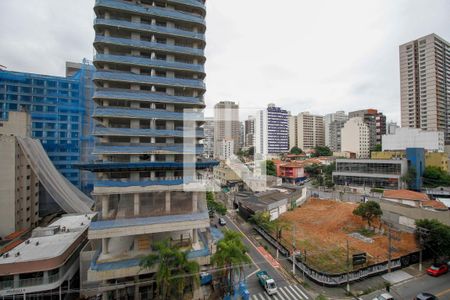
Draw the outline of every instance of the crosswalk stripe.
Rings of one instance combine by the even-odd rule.
[[[252,295],[252,299],[254,300],[258,300],[258,298],[257,294],[253,294],[255,295]]]
[[[295,294],[298,298],[299,299],[303,299],[303,298],[295,289],[294,290],[292,286],[288,286],[287,288]]]
[[[293,299],[297,299],[297,296],[294,294],[286,287],[285,291],[291,296],[292,296]]]
[[[270,300],[270,298],[267,298],[266,294],[264,293],[260,293],[259,296],[262,300]]]
[[[283,295],[287,297],[286,299],[291,299],[291,298],[286,292],[284,289],[285,288],[281,288],[277,290],[283,294]],[[294,299],[295,300],[295,296]]]
[[[270,296],[269,297],[276,300],[280,300],[279,297],[279,295],[278,294],[274,294]],[[282,298],[281,300],[283,300]]]
[[[303,292],[299,286],[294,286],[292,287],[303,295],[305,299],[308,299],[308,296]]]

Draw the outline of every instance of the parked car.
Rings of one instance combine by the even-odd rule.
[[[449,267],[448,264],[443,263],[441,264],[434,264],[427,269],[427,274],[431,275],[432,276],[436,276],[436,277],[444,274],[448,272]]]
[[[219,222],[218,220],[219,225],[224,226],[226,225],[226,222],[224,218],[219,218]]]
[[[373,299],[374,300],[395,300],[391,294],[388,293],[384,293],[380,295]]]
[[[437,300],[439,299],[435,296],[429,293],[423,292],[421,293],[420,293],[413,299],[418,300]]]

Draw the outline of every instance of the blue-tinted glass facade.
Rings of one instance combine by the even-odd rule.
[[[93,70],[92,65],[82,65],[89,70],[81,69],[73,75],[69,77],[48,76],[39,74],[15,72],[6,70],[0,71],[0,114],[3,119],[7,119],[9,111],[17,111],[24,110],[30,112],[32,123],[31,136],[40,140],[50,159],[58,170],[73,184],[81,188],[80,171],[72,166],[81,161],[81,149],[87,145],[82,145],[84,127],[89,126],[89,120],[85,114],[87,102],[92,102],[91,98],[86,97],[85,88],[86,83],[85,74]]]
[[[267,109],[268,135],[268,153],[274,154],[279,153],[283,153],[288,152],[289,148],[288,141],[289,136],[288,129],[288,112],[282,108],[273,106],[270,105]]]

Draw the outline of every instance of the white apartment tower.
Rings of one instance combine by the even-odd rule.
[[[401,127],[408,127],[419,128],[423,130],[442,131],[445,133],[445,143],[450,145],[450,43],[435,34],[430,34],[399,46],[400,58],[401,102]]]
[[[370,158],[370,129],[366,122],[360,117],[356,117],[350,119],[346,122],[344,126],[341,130],[341,150],[355,153],[357,158]]]
[[[197,158],[203,151],[203,115],[205,86],[204,80],[206,13],[205,1],[155,0],[96,0],[94,8],[96,17],[94,23],[95,34],[94,47],[97,53],[93,59],[96,70],[94,75],[95,91],[93,99],[98,106],[92,114],[96,124],[93,134],[96,138],[94,153],[97,157],[90,169],[98,174],[92,194],[96,200],[99,216],[89,227],[88,237],[95,250],[87,274],[87,282],[105,285],[103,299],[127,297],[131,294],[134,299],[139,299],[142,293],[148,293],[152,286],[144,283],[152,280],[153,270],[142,270],[139,265],[142,257],[155,251],[153,246],[159,241],[166,240],[173,246],[180,246],[201,264],[208,264],[210,255],[209,221],[204,192],[198,186],[196,170],[200,167]],[[117,282],[125,283],[118,288]]]
[[[335,121],[338,121],[345,122],[348,118],[347,114],[343,111],[337,111],[334,113],[330,113],[325,115],[324,118],[324,125],[325,135],[324,133],[325,139],[325,145],[331,148],[332,144],[332,139],[334,138],[330,131],[330,124]],[[339,150],[335,150],[333,151],[337,151]]]

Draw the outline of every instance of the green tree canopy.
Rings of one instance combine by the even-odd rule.
[[[315,152],[314,153],[312,156],[316,157],[323,156],[332,156],[333,154],[329,147],[325,146],[316,146],[314,149]]]
[[[353,214],[361,217],[362,219],[367,220],[369,226],[371,226],[371,222],[375,219],[381,217],[382,213],[383,213],[380,206],[378,202],[372,201],[368,201],[364,203],[360,203],[357,208],[354,209]]]
[[[402,176],[401,180],[406,183],[409,189],[411,189],[414,185],[414,183],[416,176],[417,173],[415,168],[413,167],[409,167],[406,174],[403,176]]]
[[[450,175],[444,171],[440,168],[435,166],[429,166],[425,168],[423,175],[423,183],[425,187],[450,186]]]
[[[271,160],[266,160],[266,175],[272,176],[276,176],[276,168],[274,162]]]
[[[160,299],[182,299],[187,286],[191,286],[196,287],[199,283],[199,265],[197,262],[188,260],[186,252],[182,252],[178,247],[173,247],[168,240],[157,242],[154,246],[155,253],[150,254],[144,257],[140,262],[141,269],[151,269],[156,267],[156,278],[157,292]]]
[[[322,168],[320,164],[309,164],[311,165],[307,165],[304,169],[307,174],[312,178],[317,178],[322,172]]]
[[[225,215],[227,211],[227,209],[225,205],[223,203],[215,201],[214,197],[214,193],[210,191],[209,190],[206,194],[207,204],[208,211],[215,213],[217,213],[221,215]]]
[[[229,230],[225,230],[223,239],[218,242],[217,247],[217,251],[213,255],[211,260],[212,264],[222,269],[222,282],[226,293],[231,294],[234,288],[235,272],[238,272],[240,278],[243,274],[244,265],[251,263],[251,259],[247,254],[248,250],[241,240],[242,236],[240,233]]]
[[[302,149],[298,148],[300,147],[295,146],[290,149],[290,154],[294,154],[297,155],[303,153]]]
[[[416,232],[419,242],[422,241],[422,246],[432,254],[435,260],[443,256],[450,256],[450,227],[446,225],[435,219],[420,219],[415,222],[417,227]],[[422,239],[419,237],[422,236]]]

